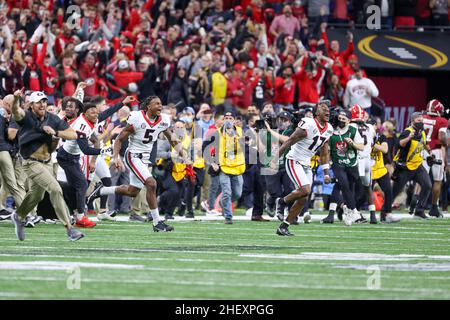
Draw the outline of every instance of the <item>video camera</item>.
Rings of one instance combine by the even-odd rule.
[[[258,130],[265,129],[266,127],[264,123],[265,122],[267,122],[268,123],[270,128],[272,129],[276,129],[277,128],[276,115],[272,113],[267,113],[262,115],[262,119],[260,120],[256,120],[254,125],[253,128]]]
[[[432,156],[428,156],[426,159],[428,166],[430,167],[435,164],[438,165],[442,165],[442,163],[443,163],[441,159],[436,159],[434,155],[430,155]]]

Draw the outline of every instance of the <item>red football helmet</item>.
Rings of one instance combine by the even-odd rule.
[[[444,112],[444,107],[440,101],[436,99],[434,99],[428,102],[426,110],[427,110],[427,113],[434,114],[442,115]]]
[[[352,120],[359,120],[364,121],[365,119],[365,110],[359,105],[357,104],[350,108]]]

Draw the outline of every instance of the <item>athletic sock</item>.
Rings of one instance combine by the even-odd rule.
[[[156,226],[161,219],[160,218],[159,212],[158,208],[154,209],[150,209],[150,213],[153,219],[153,225]]]
[[[75,215],[76,213],[76,219],[78,220],[82,220],[84,217],[85,216],[84,213],[80,213],[76,212]]]
[[[280,228],[288,228],[290,225],[290,223],[286,220],[285,220],[281,223]]]
[[[114,195],[115,193],[116,188],[118,187],[114,186],[111,186],[113,187],[102,187],[100,190],[100,195]]]

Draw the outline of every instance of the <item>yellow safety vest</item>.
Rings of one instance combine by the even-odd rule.
[[[224,134],[224,128],[218,129],[220,145],[219,146],[219,161],[221,169],[224,173],[232,175],[240,175],[244,173],[246,168],[244,150],[243,151],[239,142],[243,135],[242,128],[238,127],[235,127],[236,131],[236,136],[232,137],[231,138],[228,134]]]
[[[226,99],[227,87],[227,80],[224,75],[223,75],[219,72],[214,72],[211,77],[212,81],[212,104],[214,105],[218,105],[224,103],[225,97]]]
[[[175,181],[178,182],[180,181],[185,177],[186,173],[185,174],[186,165],[183,163],[178,163],[174,161],[173,164],[172,175]],[[188,150],[191,140],[188,134],[185,134],[185,136],[181,142],[182,145],[185,150]],[[172,146],[171,148],[172,152],[174,149]]]
[[[373,166],[372,167],[372,179],[375,180],[379,179],[385,175],[386,175],[388,171],[384,163],[383,152],[379,151],[372,147],[372,151],[371,156],[372,158],[375,162]],[[378,141],[376,145],[381,145]]]
[[[416,170],[421,165],[423,161],[422,152],[426,143],[426,135],[424,131],[422,131],[421,138],[419,141],[414,139],[410,140],[409,148],[405,158],[405,149],[400,147],[395,157],[394,156],[394,161],[402,162],[406,164],[407,169],[412,170]],[[404,130],[411,132],[415,132],[414,131],[413,127],[409,127]]]

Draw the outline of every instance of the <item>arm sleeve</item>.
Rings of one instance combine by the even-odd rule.
[[[98,117],[98,122],[101,122],[105,120],[111,116],[123,107],[123,105],[121,102],[117,104],[100,113]]]
[[[87,138],[78,138],[76,141],[82,152],[86,155],[99,155],[101,150],[99,149],[94,148],[90,147],[88,142]]]

